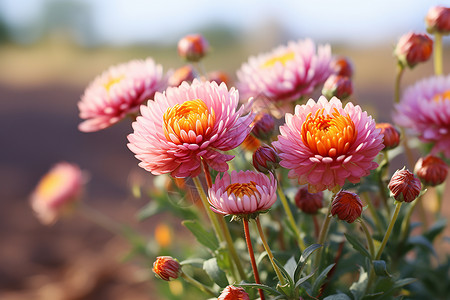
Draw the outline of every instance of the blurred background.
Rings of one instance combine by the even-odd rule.
[[[378,122],[391,122],[395,65],[391,52],[399,37],[408,31],[425,32],[424,17],[430,7],[439,4],[449,6],[450,1],[393,1],[389,0],[367,1],[350,0],[292,1],[237,0],[219,1],[195,0],[186,1],[110,0],[0,0],[0,138],[3,142],[0,151],[0,299],[159,299],[153,291],[150,270],[143,270],[132,263],[121,264],[120,259],[128,250],[125,242],[79,216],[63,220],[51,227],[44,227],[38,222],[29,208],[28,197],[38,180],[55,163],[63,160],[76,163],[89,174],[85,202],[117,220],[137,227],[146,234],[152,236],[156,225],[164,223],[173,233],[182,230],[177,221],[168,217],[137,223],[134,215],[149,199],[137,200],[130,195],[129,175],[151,177],[137,166],[137,161],[126,147],[126,137],[131,131],[130,123],[126,121],[100,132],[85,134],[77,130],[79,121],[77,104],[87,84],[111,65],[150,56],[164,66],[164,71],[182,66],[183,62],[177,55],[176,42],[187,33],[202,33],[209,41],[213,51],[203,62],[207,70],[224,70],[234,79],[235,72],[248,57],[270,49],[289,40],[310,37],[318,43],[330,43],[334,53],[350,58],[354,66],[354,99],[373,115]],[[431,61],[404,73],[403,86],[434,73]],[[446,42],[444,72],[450,70],[448,46]]]

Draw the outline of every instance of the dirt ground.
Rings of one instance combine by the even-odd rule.
[[[64,55],[53,49],[50,53],[59,53],[49,75],[46,71],[46,59],[51,60],[49,55],[39,61],[39,56],[33,57],[2,48],[0,83],[0,138],[2,142],[0,150],[0,300],[39,299],[51,300],[154,299],[149,270],[132,263],[121,263],[120,258],[127,250],[127,243],[80,216],[75,216],[61,221],[51,227],[42,226],[33,215],[28,202],[29,195],[39,178],[55,163],[63,160],[76,163],[89,172],[90,179],[87,188],[85,202],[117,220],[137,227],[150,235],[154,227],[154,222],[136,223],[135,216],[137,210],[144,205],[146,200],[136,200],[129,193],[128,175],[133,172],[141,173],[136,160],[126,146],[126,136],[131,132],[130,123],[124,122],[101,132],[86,134],[78,131],[78,111],[76,105],[87,83],[112,62],[134,55],[108,56],[101,61],[89,60],[83,61],[72,54]],[[356,70],[355,81],[355,95],[361,104],[380,121],[391,121],[391,115],[382,112],[391,111],[392,102],[394,70],[390,47],[381,50],[366,50],[340,51],[354,60]],[[412,82],[422,74],[430,74],[430,65],[418,69],[417,75],[405,74],[405,84]],[[28,73],[24,58],[33,61]],[[450,205],[444,205],[445,215],[449,217]],[[103,57],[98,53],[93,53],[94,58]],[[88,58],[88,53],[82,53],[82,58]],[[374,53],[381,62],[374,59]],[[398,165],[405,164],[399,160]]]

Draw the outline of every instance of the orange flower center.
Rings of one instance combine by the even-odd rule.
[[[317,111],[314,117],[312,117],[312,113],[309,113],[306,120],[302,125],[301,134],[303,143],[310,148],[313,153],[323,156],[336,157],[341,155],[347,152],[351,145],[355,142],[357,134],[354,123],[349,116],[343,116],[335,109],[331,116],[329,115],[323,115],[324,108]]]
[[[282,55],[276,56],[275,56],[267,60],[262,66],[264,68],[268,68],[272,67],[278,62],[279,62],[283,65],[286,65],[287,62],[292,60],[296,57],[295,56],[294,52],[290,51]]]
[[[196,137],[200,135],[203,136],[207,135],[212,129],[215,122],[215,114],[213,110],[209,111],[205,103],[199,99],[187,101],[181,104],[177,104],[174,106],[167,109],[163,116],[164,125],[164,132],[167,139],[177,144],[188,143],[196,143]]]
[[[122,75],[122,76],[117,77],[113,77],[108,80],[104,85],[105,89],[109,92],[112,86],[118,83],[124,79],[126,77]]]
[[[49,173],[43,177],[38,187],[37,192],[44,199],[49,199],[49,197],[53,195],[55,190],[59,188],[63,183],[64,185],[64,177],[57,173]]]
[[[450,90],[449,90],[447,91],[446,91],[442,93],[434,95],[433,100],[433,101],[437,102],[442,99],[443,100],[450,100]]]
[[[229,197],[233,193],[236,197],[241,198],[246,195],[250,197],[251,196],[259,197],[260,195],[256,187],[256,183],[252,181],[248,182],[250,183],[238,183],[230,184],[226,189],[226,191]]]

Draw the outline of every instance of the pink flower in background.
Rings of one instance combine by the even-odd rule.
[[[271,101],[294,101],[305,95],[309,95],[317,85],[323,84],[332,71],[331,66],[332,59],[330,45],[319,46],[316,53],[316,46],[313,41],[309,39],[296,41],[291,41],[286,45],[280,46],[270,52],[250,57],[247,63],[244,63],[241,68],[237,71],[238,83],[238,88],[243,95],[247,97],[253,96],[254,97],[262,96],[267,98]]]
[[[211,206],[211,209],[217,213],[225,215],[247,215],[267,211],[275,202],[277,198],[276,193],[277,183],[273,175],[270,173],[270,178],[264,174],[251,171],[232,171],[231,174],[224,173],[222,179],[219,174],[216,178],[215,182],[208,191],[208,200]]]
[[[123,119],[129,114],[136,113],[140,105],[146,100],[153,98],[155,92],[164,90],[167,86],[167,77],[163,75],[163,69],[161,65],[155,63],[150,57],[145,60],[133,60],[129,62],[110,67],[93,81],[86,89],[78,105],[80,112],[79,114],[80,118],[85,119],[78,127],[80,131],[87,132],[94,132],[109,127]]]
[[[32,194],[30,200],[32,208],[40,221],[44,224],[49,225],[55,222],[61,214],[70,209],[74,203],[78,201],[82,192],[83,182],[82,173],[78,166],[66,162],[62,162],[57,164],[45,175],[41,179]]]
[[[141,106],[141,115],[133,125],[134,132],[128,136],[129,143],[128,147],[140,161],[139,166],[155,175],[169,173],[175,177],[196,177],[201,171],[201,157],[215,170],[223,172],[229,169],[227,162],[235,156],[222,153],[233,149],[239,146],[252,129],[253,114],[244,115],[244,105],[237,110],[239,99],[239,92],[233,88],[229,90],[225,84],[218,85],[214,82],[201,82],[195,79],[191,86],[185,81],[178,87],[170,87],[163,93],[156,93],[154,101],[148,101],[146,106]]]
[[[366,176],[379,165],[373,161],[383,147],[383,138],[373,119],[361,110],[360,106],[355,106],[349,102],[343,109],[341,100],[334,97],[329,101],[322,95],[316,103],[312,98],[304,105],[296,105],[295,114],[286,114],[286,124],[280,127],[279,139],[273,144],[280,153],[281,160],[280,165],[290,170],[288,175],[293,178],[298,178],[299,184],[307,184],[311,193],[327,189],[336,190],[344,185],[346,179],[352,183],[358,183],[361,177]]]
[[[404,91],[399,104],[395,106],[396,111],[393,115],[393,119],[397,124],[410,130],[413,134],[418,135],[422,141],[434,143],[432,154],[442,151],[447,158],[450,158],[450,76],[442,77],[433,76],[429,78],[421,80]]]

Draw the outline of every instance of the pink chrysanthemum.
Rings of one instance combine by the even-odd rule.
[[[399,125],[411,130],[413,134],[418,135],[422,141],[434,143],[432,154],[442,151],[446,157],[450,157],[450,76],[442,77],[433,76],[422,80],[411,86],[406,89],[403,94],[399,104],[396,105],[396,112],[393,116],[394,121]]]
[[[45,176],[44,175],[33,192],[30,200],[32,208],[35,212],[39,220],[44,224],[49,225],[55,222],[62,213],[67,210],[77,201],[78,201],[81,195],[83,183],[82,173],[78,166],[65,162],[57,163]]]
[[[286,114],[286,124],[280,127],[279,140],[273,143],[279,152],[281,160],[280,165],[290,170],[289,177],[297,177],[300,184],[308,184],[311,192],[321,191],[326,189],[335,190],[343,186],[346,179],[353,183],[359,182],[360,178],[367,175],[378,166],[373,160],[383,147],[381,129],[376,129],[374,120],[358,107],[349,102],[343,109],[341,100],[334,97],[329,101],[321,95],[317,103],[311,98],[305,105],[296,105],[295,114]]]
[[[232,171],[231,174],[225,173],[221,179],[219,174],[216,178],[215,182],[208,192],[208,200],[211,206],[211,209],[217,213],[225,215],[231,214],[240,216],[253,214],[266,211],[274,204],[277,198],[276,193],[277,183],[273,175],[270,173],[270,178],[263,174],[251,171]]]
[[[316,47],[313,41],[309,39],[296,41],[292,41],[285,45],[276,48],[270,52],[250,57],[247,63],[244,63],[241,68],[237,72],[239,90],[245,96],[262,96],[272,101],[291,101],[296,100],[305,95],[309,95],[317,85],[324,83],[332,71],[331,66],[332,59],[330,45],[319,46],[316,54]]]
[[[80,131],[87,132],[94,132],[108,127],[118,122],[124,118],[129,114],[136,113],[140,105],[146,100],[153,98],[155,92],[164,90],[167,86],[167,76],[163,76],[163,69],[161,65],[155,63],[150,57],[145,60],[135,60],[115,66],[111,67],[95,79],[86,89],[78,105],[80,112],[79,117],[85,120],[78,127]]]
[[[218,85],[214,82],[201,82],[195,79],[191,86],[186,81],[178,87],[170,87],[163,93],[156,93],[154,101],[148,101],[147,106],[141,106],[141,115],[133,125],[134,133],[128,136],[129,148],[141,162],[140,166],[155,175],[169,173],[175,177],[196,177],[201,171],[201,157],[214,169],[221,172],[228,170],[227,162],[235,156],[223,154],[222,151],[232,150],[242,142],[252,129],[250,125],[254,118],[252,114],[242,116],[244,112],[244,105],[238,111],[239,92],[233,88],[229,91],[225,84]]]

